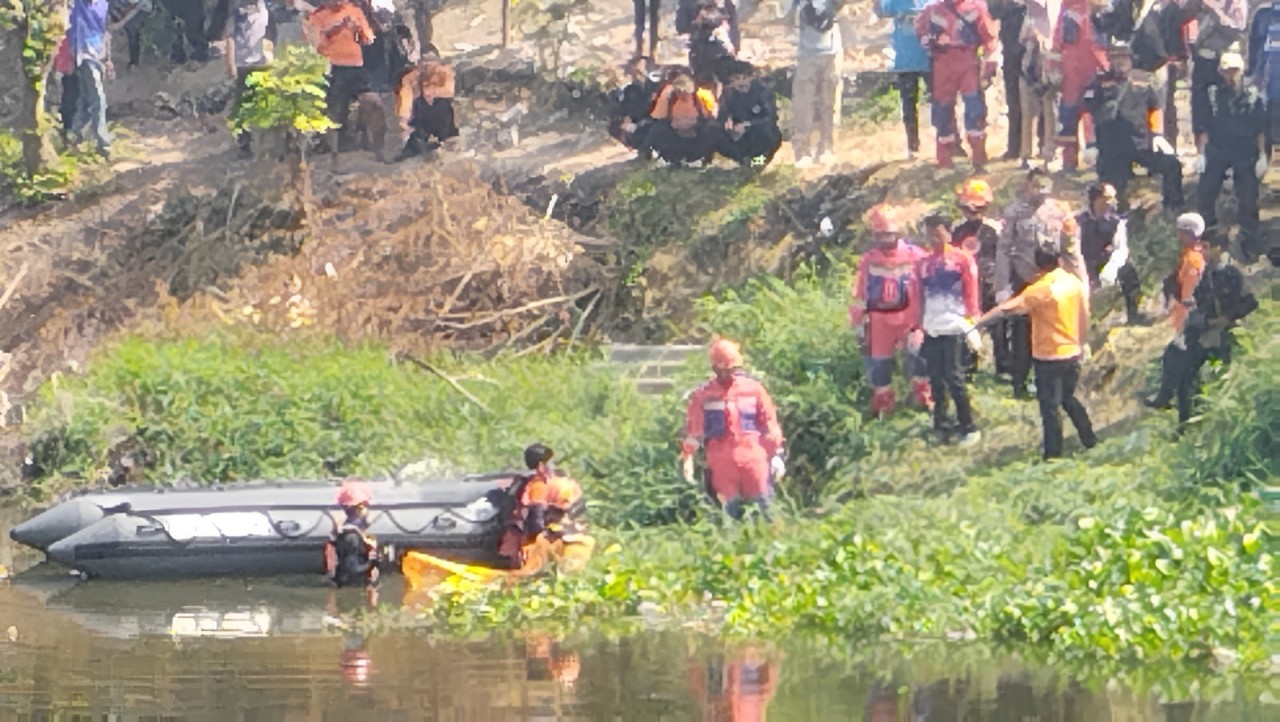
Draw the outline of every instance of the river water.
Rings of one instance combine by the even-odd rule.
[[[0,585],[0,720],[91,722],[121,721],[598,720],[863,720],[870,722],[1247,722],[1280,719],[1277,706],[1261,706],[1247,694],[1229,692],[1211,704],[1160,704],[1153,696],[1081,686],[1051,670],[1031,668],[975,647],[943,646],[906,662],[890,647],[849,648],[840,654],[803,644],[737,644],[667,632],[608,641],[582,629],[560,638],[523,633],[456,641],[394,631],[362,638],[334,623],[364,603],[360,595],[335,595],[314,579],[228,580],[193,582],[84,582],[11,545],[1,525],[0,563],[20,573]],[[384,587],[380,605],[402,602],[395,578]]]

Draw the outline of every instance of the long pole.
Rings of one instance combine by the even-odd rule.
[[[510,14],[511,0],[502,0],[501,16],[502,36],[502,47],[507,48],[510,42]]]

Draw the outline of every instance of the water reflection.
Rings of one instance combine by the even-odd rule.
[[[951,647],[904,662],[895,650],[877,648],[834,651],[801,645],[731,644],[673,634],[652,634],[612,641],[593,639],[583,632],[568,639],[541,634],[451,642],[412,634],[382,634],[368,638],[333,627],[333,618],[348,615],[368,604],[357,589],[332,594],[317,578],[183,582],[81,582],[57,570],[35,568],[0,587],[0,720],[171,720],[175,722],[273,720],[577,720],[751,722],[766,720],[852,720],[878,722],[1241,722],[1280,718],[1276,707],[1259,707],[1244,695],[1213,705],[1159,705],[1145,697],[1081,687],[1049,670],[1028,669],[1001,657]],[[381,604],[386,607],[404,599],[395,579],[387,579]],[[12,552],[0,548],[0,561],[13,565]]]

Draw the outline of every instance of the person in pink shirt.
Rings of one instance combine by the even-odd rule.
[[[738,344],[728,339],[718,339],[710,346],[710,359],[714,376],[691,393],[687,409],[684,441],[682,445],[682,474],[689,483],[694,483],[693,455],[700,445],[705,447],[710,491],[729,516],[735,519],[742,518],[746,503],[756,504],[767,518],[772,484],[780,481],[785,472],[785,443],[774,402],[762,383],[742,372],[743,358]]]
[[[949,440],[953,434],[962,446],[976,443],[980,438],[965,385],[964,352],[966,344],[978,342],[973,322],[981,313],[978,272],[974,256],[953,244],[950,221],[934,214],[924,219],[929,244],[929,252],[918,261],[916,277],[920,294],[919,326],[924,332],[921,353],[928,371],[933,401],[933,426],[936,433]],[[947,417],[946,391],[956,403],[956,419],[954,423]]]
[[[871,413],[882,418],[892,412],[895,406],[895,395],[891,381],[896,351],[905,349],[907,371],[911,378],[914,396],[922,407],[931,408],[933,404],[926,369],[919,356],[923,335],[919,330],[919,289],[915,279],[916,263],[924,255],[922,249],[904,239],[901,210],[883,202],[870,209],[865,218],[873,234],[874,246],[862,256],[853,293],[853,302],[850,308],[850,322],[862,338],[867,377],[872,388]]]

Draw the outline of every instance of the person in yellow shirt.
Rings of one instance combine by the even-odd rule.
[[[1043,427],[1043,456],[1046,460],[1062,456],[1063,432],[1059,409],[1063,409],[1071,420],[1085,448],[1092,448],[1098,442],[1087,411],[1075,394],[1082,362],[1088,355],[1087,341],[1089,318],[1088,294],[1080,277],[1061,268],[1061,254],[1057,248],[1041,246],[1035,250],[1035,262],[1040,275],[1019,294],[999,304],[980,318],[977,327],[1009,314],[1029,315],[1031,322],[1031,349],[1034,366],[1036,391]]]

